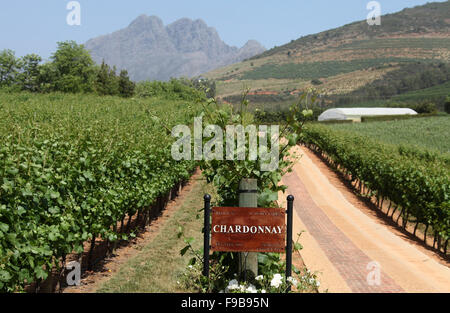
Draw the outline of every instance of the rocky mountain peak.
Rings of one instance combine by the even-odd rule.
[[[162,20],[159,17],[155,16],[148,16],[144,14],[140,15],[136,19],[131,22],[128,28],[132,29],[145,31],[157,29],[164,29],[164,25]]]
[[[91,51],[92,57],[97,63],[101,63],[103,59],[111,66],[115,66],[119,69],[127,69],[132,79],[137,80],[167,80],[173,77],[187,76],[192,77],[214,69],[218,67],[238,62],[265,51],[264,47],[254,40],[250,40],[245,46],[240,49],[230,46],[223,42],[216,30],[200,19],[193,20],[188,18],[182,18],[166,26],[158,16],[149,16],[142,14],[131,22],[128,27],[108,35],[102,36],[89,40],[86,44],[86,48]]]

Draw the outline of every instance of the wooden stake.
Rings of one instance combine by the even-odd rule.
[[[239,207],[256,208],[257,206],[257,198],[258,194],[257,179],[242,179],[239,186]],[[240,252],[239,255],[239,271],[241,275],[243,272],[245,279],[247,271],[251,271],[256,277],[258,274],[258,264],[257,253],[249,252]]]

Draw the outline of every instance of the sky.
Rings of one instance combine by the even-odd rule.
[[[30,53],[36,53],[47,59],[55,50],[57,41],[74,40],[79,43],[84,43],[92,38],[113,32],[126,27],[140,14],[155,15],[161,18],[166,25],[184,17],[203,20],[210,26],[215,28],[223,41],[229,45],[241,47],[250,39],[257,40],[267,48],[282,45],[300,37],[338,27],[356,21],[365,20],[370,12],[367,8],[368,0],[258,0],[119,0],[78,0],[80,7],[80,25],[68,25],[67,17],[73,10],[67,10],[68,0],[0,0],[0,50],[7,49],[15,50],[17,57]],[[397,12],[405,8],[424,4],[432,1],[414,0],[379,0],[382,14]]]

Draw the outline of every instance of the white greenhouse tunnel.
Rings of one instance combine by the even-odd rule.
[[[378,116],[401,115],[417,115],[418,113],[412,109],[406,108],[336,108],[327,110],[319,116],[318,121],[344,120],[351,120],[360,122],[362,117],[367,116]]]

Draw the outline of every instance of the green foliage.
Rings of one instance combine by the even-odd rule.
[[[277,170],[271,171],[261,171],[262,160],[258,156],[256,160],[252,161],[249,156],[249,136],[246,132],[245,155],[245,160],[219,160],[201,161],[200,166],[207,181],[212,183],[218,188],[219,202],[222,205],[234,206],[238,205],[238,193],[240,181],[245,178],[252,178],[257,179],[259,196],[258,201],[258,206],[269,206],[273,205],[273,199],[267,195],[273,195],[277,198],[278,191],[285,190],[286,186],[279,186],[278,183],[286,172],[290,170],[290,162],[285,159],[288,154],[289,146],[280,146],[279,162]],[[227,125],[242,125],[244,128],[250,125],[254,125],[255,121],[253,115],[245,111],[248,104],[246,98],[247,90],[242,97],[241,110],[237,111],[231,106],[219,106],[214,99],[210,100],[207,107],[205,107],[205,123],[219,126],[225,135]],[[280,130],[280,138],[287,135],[290,130],[286,127]],[[211,138],[204,138],[205,144]],[[271,144],[269,139],[268,148],[271,149]],[[226,151],[225,141],[223,148],[223,151]]]
[[[102,95],[119,95],[119,82],[116,76],[116,68],[111,68],[103,61],[100,67],[97,72],[95,81],[94,82],[94,87],[97,94]]]
[[[4,50],[0,52],[0,87],[11,86],[15,80],[18,73],[19,63],[15,56],[14,52],[10,50]]]
[[[387,115],[369,116],[365,116],[361,117],[361,121],[362,123],[371,122],[392,121],[405,120],[412,119],[421,118],[425,117],[438,116],[437,113],[432,112],[434,113],[423,113],[415,115]],[[351,120],[343,120],[345,121],[340,121],[343,122],[354,122]],[[323,123],[325,122],[320,122]]]
[[[193,79],[192,79],[189,85],[196,89],[204,92],[207,99],[216,97],[216,82],[213,80],[211,80],[203,78],[195,78]]]
[[[121,70],[119,76],[118,86],[118,90],[119,94],[123,97],[132,97],[134,94],[135,87],[135,83],[131,81],[126,70]]]
[[[56,86],[55,86],[54,82],[58,75],[57,70],[53,63],[52,62],[48,62],[41,65],[40,64],[39,71],[39,75],[38,79],[39,85],[39,91],[43,93],[46,93],[51,92],[56,90]]]
[[[51,92],[83,93],[94,92],[100,95],[120,95],[123,97],[131,97],[134,93],[135,84],[130,80],[126,71],[122,70],[119,76],[116,76],[116,68],[111,68],[103,62],[100,67],[95,65],[89,53],[83,45],[79,45],[75,41],[59,42],[57,51],[52,56],[50,62],[41,64],[42,58],[35,54],[26,55],[22,58],[16,58],[11,50],[5,50],[0,53],[0,89],[12,91]]]
[[[444,108],[445,108],[445,112],[449,114],[450,114],[450,96],[447,96]]]
[[[30,54],[23,57],[20,61],[21,69],[18,75],[17,79],[18,83],[23,91],[37,92],[40,88],[39,84],[40,84],[39,80],[40,74],[40,65],[42,58],[35,54]]]
[[[450,117],[444,116],[427,117],[427,115],[418,115],[424,118],[410,117],[406,119],[392,121],[367,123],[354,123],[342,125],[330,125],[333,129],[345,131],[349,131],[353,133],[369,137],[395,146],[402,145],[412,146],[418,149],[424,149],[433,151],[442,154],[446,154],[450,152],[450,141],[446,138],[450,138]]]
[[[0,150],[0,291],[13,292],[38,279],[45,279],[52,268],[63,257],[73,251],[79,252],[83,250],[83,243],[90,238],[100,237],[115,241],[119,236],[112,227],[127,214],[133,215],[137,209],[151,207],[157,198],[166,194],[177,183],[188,178],[195,165],[192,161],[175,162],[171,155],[172,138],[166,129],[178,124],[189,124],[200,110],[199,106],[182,101],[129,99],[90,95],[54,93],[44,95],[23,93],[19,94],[0,94],[0,139],[2,143]]]
[[[352,124],[353,122],[353,120],[328,120],[326,121],[321,121],[318,123],[323,124]]]
[[[392,97],[391,100],[395,102],[403,102],[407,104],[405,105],[410,105],[411,103],[415,103],[423,101],[431,101],[437,104],[437,107],[440,109],[444,108],[445,104],[446,98],[450,89],[450,80],[447,83],[441,84],[428,88],[412,91],[399,95]]]
[[[320,115],[326,110],[319,105],[320,100],[317,97],[312,104],[310,99],[306,99],[305,94],[306,96],[307,92],[303,92],[300,96],[301,101],[297,105],[298,109],[297,114],[297,119],[304,121],[316,121]],[[256,109],[254,115],[256,120],[260,123],[279,123],[283,124],[287,123],[288,118],[292,113],[290,109],[281,109],[273,111],[266,111],[262,109]],[[305,109],[309,112],[304,112]]]
[[[219,197],[218,204],[226,206],[237,206],[239,185],[242,179],[256,179],[258,190],[258,207],[271,207],[277,204],[275,202],[278,198],[278,191],[285,191],[286,187],[279,184],[283,175],[290,171],[293,163],[288,157],[290,148],[296,144],[298,135],[301,131],[304,121],[298,118],[300,110],[300,105],[293,105],[287,120],[290,124],[289,128],[286,124],[280,131],[279,138],[285,138],[288,140],[280,144],[278,155],[279,162],[277,167],[271,171],[265,171],[261,170],[261,165],[264,161],[258,155],[255,161],[250,160],[249,136],[246,132],[245,139],[245,156],[244,160],[228,160],[224,161],[208,160],[202,161],[200,165],[204,175],[208,182],[212,182],[217,188],[217,192]],[[215,101],[211,100],[208,107],[205,110],[205,117],[209,124],[218,125],[226,134],[226,127],[230,125],[242,125],[244,128],[255,123],[254,117],[247,111],[248,101],[246,98],[248,92],[248,88],[242,95],[241,105],[240,110],[236,112],[232,106],[225,106],[219,107]],[[316,96],[315,94],[305,93],[301,98],[299,102],[310,101],[314,103]],[[273,149],[272,143],[268,139],[269,149]],[[304,109],[303,113],[307,116],[310,112]],[[223,147],[223,151],[226,151],[226,147]]]
[[[137,83],[136,88],[136,95],[142,98],[153,97],[157,97],[165,99],[176,100],[182,100],[198,102],[206,100],[205,95],[202,91],[196,89],[191,86],[191,82],[186,80],[180,79],[172,79],[168,82],[164,82],[156,81],[151,82],[147,81]]]
[[[285,123],[287,119],[287,116],[289,112],[288,110],[277,111],[273,112],[256,109],[254,113],[255,120],[259,123],[263,124],[264,123],[272,124],[273,123]]]
[[[58,48],[51,58],[55,76],[51,81],[46,82],[53,86],[53,91],[58,91],[75,93],[82,92],[91,92],[94,73],[94,63],[88,51],[84,49],[84,45],[79,45],[73,41],[69,41],[65,42],[58,42]]]
[[[422,114],[428,114],[437,113],[437,111],[436,104],[430,101],[426,101],[419,103],[412,107],[417,113]]]

